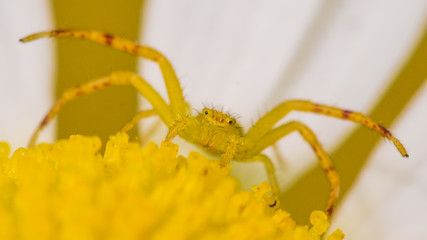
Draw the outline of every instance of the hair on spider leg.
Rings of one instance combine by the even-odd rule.
[[[254,118],[251,118],[250,121],[250,128],[252,128],[254,126],[257,121],[258,120],[254,120]],[[257,118],[255,119],[260,119],[262,115],[261,116],[259,108],[256,112]]]

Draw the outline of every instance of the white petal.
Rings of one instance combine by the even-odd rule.
[[[350,239],[392,239],[396,240],[413,239],[427,239],[427,232],[425,228],[427,221],[427,150],[425,140],[427,133],[426,119],[427,115],[427,81],[411,102],[407,109],[398,120],[393,128],[407,147],[410,156],[407,160],[402,158],[391,149],[389,141],[382,143],[371,157],[369,164],[366,166],[353,190],[346,198],[343,205],[338,209],[338,214],[331,229],[338,227],[342,229]]]
[[[37,31],[47,30],[52,28],[50,9],[46,1],[24,0],[18,1],[0,1],[0,35],[0,95],[1,99],[0,104],[0,108],[2,112],[0,119],[0,140],[7,141],[11,144],[12,149],[26,145],[37,125],[50,106],[52,98],[53,51],[51,42],[45,41],[23,44],[18,41],[21,38]],[[53,126],[51,124],[47,130],[42,133],[41,140],[45,140],[52,139],[53,131]]]
[[[247,129],[263,114],[280,102],[294,98],[311,100],[348,109],[367,113],[384,91],[410,53],[423,29],[427,10],[427,2],[422,0],[332,1],[301,2],[281,1],[235,1],[157,0],[148,2],[144,20],[142,42],[160,50],[170,59],[177,72],[183,86],[186,98],[197,110],[205,103],[220,106],[240,116],[240,120]],[[302,121],[313,129],[328,152],[332,152],[334,148],[356,124],[311,114],[301,113],[292,113],[282,121],[294,119]],[[314,154],[300,136],[294,134],[280,141],[282,152],[289,162],[287,174],[280,174],[282,182],[290,183],[293,178],[310,164],[316,164]],[[166,97],[163,80],[157,66],[144,63],[142,74]],[[260,181],[254,175],[260,174],[258,164],[249,172],[250,164],[238,164],[247,166],[244,171],[254,180],[250,185]]]

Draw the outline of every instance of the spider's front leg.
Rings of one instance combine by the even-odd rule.
[[[247,132],[246,136],[250,141],[257,142],[261,140],[265,134],[271,130],[276,123],[292,111],[297,111],[308,112],[356,122],[361,124],[373,130],[382,136],[392,141],[403,157],[408,157],[407,151],[399,140],[394,137],[389,130],[374,120],[361,113],[355,112],[321,104],[314,103],[309,101],[297,100],[290,100],[292,101],[287,101],[280,104],[257,121],[255,125]]]
[[[170,62],[163,54],[151,47],[140,45],[130,40],[107,33],[94,30],[73,30],[59,29],[57,30],[36,33],[20,39],[21,42],[27,42],[46,37],[68,38],[83,39],[109,46],[116,49],[150,60],[158,64],[164,78],[169,99],[172,113],[175,116],[181,113],[186,113],[190,110],[184,99],[181,86]]]
[[[33,147],[41,130],[55,117],[65,104],[81,96],[86,95],[98,90],[114,85],[131,85],[147,99],[151,104],[154,110],[160,117],[165,124],[171,123],[171,112],[169,107],[159,94],[142,78],[135,73],[131,72],[113,72],[108,76],[96,79],[80,85],[64,92],[41,122],[36,130],[33,134],[28,146]]]
[[[220,161],[220,166],[223,167],[227,166],[230,162],[230,161],[234,159],[237,151],[238,151],[238,147],[241,143],[241,138],[238,136],[232,135],[227,137],[226,143],[227,145],[224,152],[222,153]]]
[[[128,84],[133,85],[151,104],[154,110],[143,111],[139,113],[133,120],[122,129],[124,132],[132,128],[139,119],[151,115],[153,111],[160,115],[162,121],[170,128],[172,120],[176,118],[181,114],[188,114],[190,109],[188,104],[184,100],[182,89],[171,64],[167,58],[160,52],[150,47],[141,45],[127,39],[103,32],[92,30],[67,30],[61,29],[51,31],[35,33],[19,40],[22,42],[27,42],[46,37],[70,38],[83,39],[103,44],[122,51],[153,61],[157,63],[163,75],[169,99],[169,106],[152,87],[140,77],[133,73],[119,72],[114,73],[107,77],[97,79],[90,82],[66,91],[42,121],[33,135],[29,145],[30,147],[34,144],[39,133],[44,127],[55,116],[65,103],[70,101],[82,95],[88,94],[94,91],[110,85]],[[114,77],[125,81],[114,81]]]

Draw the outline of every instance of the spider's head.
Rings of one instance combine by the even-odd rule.
[[[218,111],[213,109],[205,108],[204,108],[202,112],[199,114],[211,124],[219,126],[224,127],[236,126],[236,119],[230,116],[229,114]]]

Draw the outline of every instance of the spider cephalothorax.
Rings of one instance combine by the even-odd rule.
[[[218,152],[224,152],[227,146],[226,140],[231,136],[242,137],[242,132],[241,127],[237,124],[236,120],[226,113],[221,112],[214,109],[205,108],[195,117],[197,128],[200,129],[199,135],[196,139],[198,144],[207,149],[211,151]],[[187,134],[193,134],[193,131],[191,131]],[[191,141],[191,137],[186,139]]]
[[[101,32],[94,31],[53,30],[55,31],[37,33],[21,39],[22,43],[44,37],[63,37],[85,39],[107,45],[158,63],[164,78],[169,100],[169,104],[142,78],[135,73],[129,72],[114,72],[107,76],[86,83],[65,92],[42,121],[30,141],[29,147],[34,145],[40,131],[44,128],[66,103],[78,97],[106,87],[112,85],[131,85],[151,103],[152,109],[139,112],[121,131],[127,131],[134,126],[139,119],[157,114],[169,129],[166,140],[170,140],[178,135],[190,142],[197,144],[221,156],[220,165],[225,166],[232,160],[245,162],[260,161],[264,163],[267,171],[273,194],[279,197],[279,188],[276,177],[274,167],[270,159],[261,152],[265,149],[275,144],[278,140],[293,132],[298,132],[312,148],[318,159],[321,167],[324,171],[330,183],[329,198],[325,212],[330,216],[337,201],[340,178],[330,159],[317,139],[316,135],[305,125],[297,121],[293,121],[277,126],[278,121],[292,111],[304,111],[352,121],[362,124],[375,131],[393,142],[404,158],[408,156],[404,147],[386,128],[363,114],[302,100],[292,100],[281,103],[263,116],[245,133],[235,119],[228,114],[209,108],[204,108],[198,115],[192,116],[189,105],[184,99],[181,86],[169,61],[158,51],[150,47],[139,45],[129,40]],[[277,207],[276,203],[272,203],[271,207]]]

